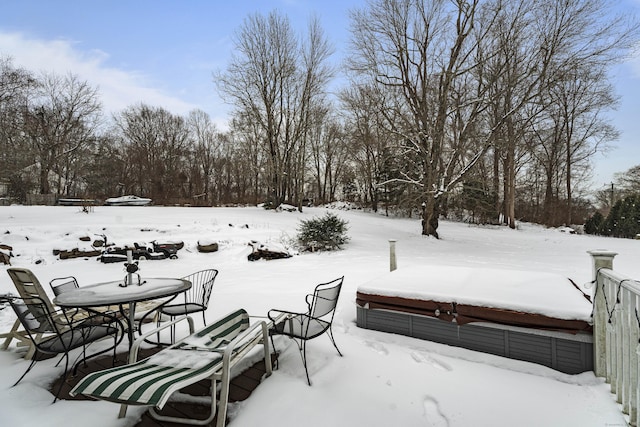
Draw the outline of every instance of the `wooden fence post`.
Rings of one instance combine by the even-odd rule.
[[[592,274],[594,282],[592,288],[592,299],[594,308],[593,312],[594,370],[596,376],[602,377],[606,377],[607,373],[606,360],[606,336],[607,314],[604,291],[601,278],[598,274],[599,270],[604,268],[613,270],[613,259],[618,253],[604,250],[593,250],[588,252],[592,258]]]

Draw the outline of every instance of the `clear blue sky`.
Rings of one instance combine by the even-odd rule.
[[[349,36],[349,10],[366,6],[366,0],[233,0],[229,1],[199,0],[171,1],[166,0],[104,1],[80,0],[4,0],[0,8],[0,55],[12,57],[16,65],[35,71],[71,72],[99,87],[102,100],[107,111],[117,111],[139,102],[163,107],[177,114],[185,114],[196,107],[208,113],[221,128],[225,127],[229,109],[218,97],[212,79],[212,72],[224,69],[232,50],[232,36],[248,15],[257,12],[265,14],[273,10],[286,14],[299,32],[303,32],[310,16],[317,15],[336,51],[334,58],[337,63],[345,53]],[[615,83],[622,102],[618,111],[612,114],[614,124],[623,134],[607,156],[597,156],[593,187],[598,188],[610,183],[614,173],[623,171],[640,163],[640,56],[616,68]],[[640,0],[622,0],[617,3],[621,11],[640,15]]]

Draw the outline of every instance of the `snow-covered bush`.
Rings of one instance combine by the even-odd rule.
[[[341,219],[333,213],[328,212],[322,217],[318,217],[308,220],[301,220],[301,224],[298,228],[298,242],[302,251],[330,251],[340,249],[342,245],[348,242],[350,238],[346,235],[348,228],[348,222]]]

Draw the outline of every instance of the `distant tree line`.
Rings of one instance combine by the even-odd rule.
[[[602,208],[591,215],[585,223],[585,232],[589,234],[626,238],[640,238],[640,165],[636,165],[625,172],[616,174],[615,181],[610,188],[598,192],[598,198]]]
[[[638,24],[624,16],[613,15],[611,3],[599,0],[420,0],[371,0],[364,8],[351,12],[351,47],[344,66],[346,82],[334,97],[329,90],[339,71],[330,61],[333,49],[318,20],[311,18],[305,34],[295,32],[288,18],[277,12],[249,15],[234,35],[234,53],[226,69],[214,74],[217,90],[233,108],[227,131],[218,130],[204,111],[193,111],[184,117],[150,105],[138,104],[105,118],[97,90],[73,75],[36,74],[14,66],[10,58],[0,59],[0,177],[10,181],[11,196],[22,201],[29,192],[100,198],[131,193],[153,198],[156,203],[197,203],[209,205],[257,203],[303,205],[341,200],[355,202],[375,210],[422,216],[422,234],[437,236],[439,217],[514,225],[517,219],[552,225],[582,223],[592,211],[585,192],[592,158],[618,136],[606,116],[618,103],[607,75],[612,65],[621,60],[637,40]]]

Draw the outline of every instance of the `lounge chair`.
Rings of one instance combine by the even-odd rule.
[[[193,319],[185,316],[163,324],[159,327],[139,337],[133,344],[129,358],[131,365],[104,370],[87,375],[69,393],[74,396],[80,394],[121,404],[120,418],[126,416],[127,405],[138,405],[149,406],[150,415],[157,420],[187,424],[200,425],[209,424],[217,416],[217,427],[225,426],[228,399],[231,367],[241,360],[256,344],[263,343],[266,375],[270,375],[272,370],[270,355],[267,324],[263,320],[250,326],[247,311],[240,309],[193,333]],[[178,390],[204,379],[211,379],[211,414],[205,419],[178,418],[160,414],[157,410],[162,409],[172,395]],[[173,345],[144,360],[136,362],[139,347],[146,338],[162,329],[170,327],[185,319],[189,321],[191,334]],[[221,381],[220,403],[216,411],[216,390],[218,381]]]
[[[39,298],[51,313],[57,313],[56,309],[43,288],[38,279],[33,272],[25,268],[12,267],[7,269],[7,272],[14,284],[19,296],[24,299],[35,297]],[[2,348],[7,349],[13,339],[18,340],[18,346],[29,346],[24,358],[31,359],[35,353],[36,349],[31,339],[25,330],[20,330],[21,323],[17,318],[10,332],[1,334],[0,336],[5,338]],[[40,339],[41,334],[37,334],[32,338],[36,340]]]

